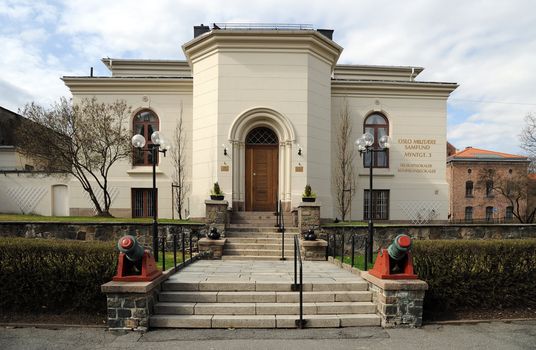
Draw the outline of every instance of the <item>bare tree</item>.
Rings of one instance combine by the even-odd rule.
[[[132,152],[130,144],[130,133],[126,121],[130,114],[130,109],[124,101],[116,101],[112,103],[99,103],[95,98],[82,100],[79,104],[73,104],[72,100],[62,98],[48,109],[35,103],[27,104],[20,113],[32,122],[22,123],[16,133],[18,137],[21,153],[34,160],[36,167],[50,174],[64,173],[74,176],[88,194],[95,207],[98,216],[111,216],[110,211],[111,199],[108,182],[109,171],[116,162],[130,157]],[[102,203],[99,199],[98,190],[102,191]]]
[[[355,190],[354,168],[354,164],[355,153],[350,138],[352,134],[352,126],[347,101],[344,100],[342,108],[339,114],[337,129],[337,158],[335,168],[334,184],[336,189],[337,207],[343,221],[346,219],[350,209],[352,196]]]
[[[528,114],[525,118],[525,122],[526,124],[523,128],[520,136],[521,142],[521,148],[527,151],[531,163],[528,169],[532,172],[536,172],[536,115],[532,114]]]
[[[185,208],[184,203],[189,190],[189,184],[186,183],[186,146],[187,136],[184,128],[183,119],[183,107],[181,102],[179,112],[179,116],[173,138],[173,147],[171,153],[174,169],[172,177],[174,184],[173,191],[174,189],[175,207],[181,220],[183,219],[183,212]]]
[[[525,172],[500,173],[494,169],[488,168],[484,168],[479,171],[478,178],[478,183],[479,187],[487,188],[497,193],[507,201],[513,210],[513,215],[521,223],[533,223],[536,212],[536,208],[527,209],[527,203],[528,199],[535,194],[533,186],[529,186],[529,178]]]

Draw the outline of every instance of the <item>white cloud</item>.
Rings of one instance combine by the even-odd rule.
[[[0,60],[0,79],[19,91],[26,91],[37,100],[53,99],[67,92],[58,76],[65,75],[87,74],[90,66],[95,66],[97,74],[106,74],[107,70],[97,62],[101,57],[184,58],[180,46],[193,37],[193,25],[219,22],[310,23],[319,28],[335,28],[335,39],[344,49],[340,63],[403,65],[417,65],[426,67],[419,80],[459,82],[460,86],[453,95],[449,105],[451,124],[448,137],[458,148],[468,145],[516,153],[520,152],[517,138],[527,112],[536,110],[536,99],[533,84],[536,79],[536,4],[530,0],[494,1],[437,1],[415,0],[396,2],[384,0],[350,1],[339,0],[325,1],[225,1],[169,0],[152,1],[108,0],[60,0],[47,2],[9,1],[0,3],[0,21],[4,18],[12,23],[0,29],[4,55]],[[20,99],[9,101],[3,93],[0,102],[16,105]],[[510,103],[475,103],[467,100],[478,100]]]

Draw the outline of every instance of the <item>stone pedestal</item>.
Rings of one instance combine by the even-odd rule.
[[[224,234],[229,222],[228,213],[228,202],[225,200],[205,200],[206,211],[205,220],[206,224],[210,227],[216,227],[220,233]]]
[[[301,202],[298,207],[298,227],[302,233],[303,232],[312,229],[318,228],[320,225],[320,204],[316,202]]]
[[[326,253],[327,241],[320,239],[314,241],[300,240],[301,250],[301,254],[304,260],[309,261],[326,261]]]
[[[157,300],[157,295],[160,290],[160,286],[163,281],[167,279],[174,270],[172,269],[164,272],[161,276],[150,282],[119,282],[111,281],[102,285],[100,290],[107,295],[108,330],[147,331],[149,327],[149,318],[153,311],[154,304]]]
[[[198,241],[198,245],[200,253],[206,252],[210,253],[207,255],[209,259],[215,259],[213,260],[221,259],[223,254],[223,249],[226,239],[221,239],[215,240],[207,238],[202,238]]]
[[[373,294],[373,300],[376,304],[378,313],[381,318],[381,325],[386,328],[403,327],[420,327],[422,324],[423,302],[425,292],[428,288],[427,282],[420,280],[394,280],[380,279],[371,275],[367,272],[362,272],[361,277],[365,279],[369,285],[369,289]]]

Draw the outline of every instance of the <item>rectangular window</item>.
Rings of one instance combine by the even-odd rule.
[[[372,201],[372,218],[380,220],[389,220],[389,190],[373,190]],[[364,190],[364,219],[367,220],[369,219],[369,190]]]
[[[507,208],[506,206],[505,219],[508,220],[512,220],[513,218],[513,208],[512,206],[508,206]]]
[[[134,218],[139,217],[153,217],[154,214],[153,209],[153,193],[152,188],[132,188],[132,217]],[[158,188],[156,191],[156,197],[158,201]]]
[[[466,184],[466,192],[465,196],[468,197],[473,197],[473,182],[471,181],[467,181]]]
[[[473,219],[473,207],[468,206],[468,207],[465,208],[465,220],[468,221],[472,221]]]
[[[486,216],[485,218],[486,222],[491,222],[493,218],[494,207],[489,206],[487,207],[486,208]]]
[[[494,185],[492,180],[488,180],[487,182],[486,180],[486,197],[493,197],[493,185]]]

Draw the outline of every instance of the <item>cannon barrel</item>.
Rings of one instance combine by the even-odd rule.
[[[143,258],[144,253],[144,249],[142,245],[140,245],[136,238],[130,235],[125,235],[119,239],[117,246],[120,252],[125,254],[128,260],[135,262]]]
[[[410,237],[404,234],[400,234],[394,239],[393,243],[389,246],[387,250],[390,257],[395,260],[399,260],[403,259],[411,248],[412,242]]]

